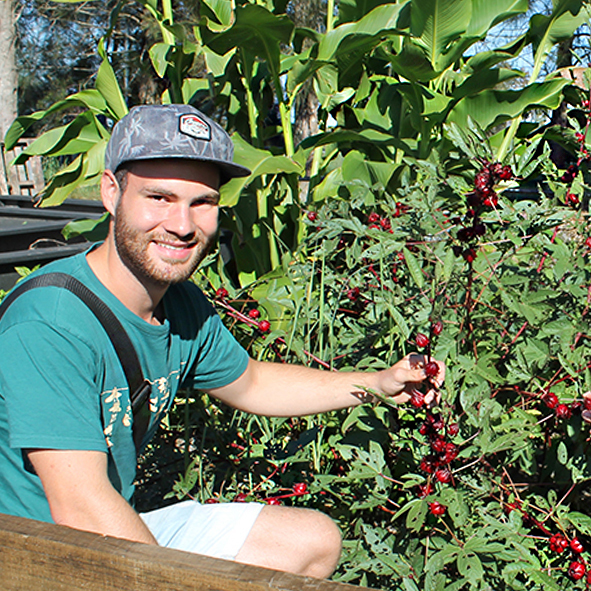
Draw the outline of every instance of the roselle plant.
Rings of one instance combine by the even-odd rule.
[[[577,589],[591,585],[591,516],[589,512],[589,426],[583,419],[591,405],[583,395],[591,390],[590,337],[586,321],[591,304],[591,229],[587,213],[588,157],[584,143],[577,140],[576,173],[557,169],[535,142],[499,163],[484,133],[472,122],[469,129],[449,124],[445,131],[452,156],[447,161],[407,159],[400,190],[368,204],[365,194],[336,197],[301,215],[308,232],[298,254],[284,257],[281,269],[247,289],[212,285],[207,267],[198,278],[229,326],[256,358],[296,362],[332,370],[378,370],[417,349],[448,363],[440,406],[428,410],[419,394],[406,406],[394,406],[386,400],[316,417],[273,419],[243,415],[192,393],[177,420],[185,442],[193,441],[194,452],[187,452],[187,469],[174,485],[171,495],[192,495],[204,502],[254,500],[316,508],[331,514],[345,533],[344,554],[335,579],[386,589]],[[574,114],[582,121],[589,115],[584,92]],[[528,180],[528,171],[538,168],[544,174]],[[576,191],[580,201],[565,200],[565,194]]]
[[[557,76],[540,81],[537,75],[554,47],[588,19],[588,3],[572,0],[553,3],[552,14],[532,16],[527,31],[510,45],[479,53],[474,49],[494,25],[526,11],[528,2],[418,1],[396,3],[341,1],[336,19],[331,10],[324,33],[295,28],[286,17],[287,2],[202,1],[202,19],[191,32],[175,25],[171,1],[141,0],[163,35],[149,53],[154,72],[170,84],[162,100],[204,105],[233,132],[237,157],[254,171],[252,176],[224,186],[222,224],[234,234],[234,269],[214,252],[195,278],[215,303],[227,324],[255,357],[310,365],[330,370],[379,370],[419,347],[449,366],[439,407],[427,410],[419,394],[405,407],[393,407],[387,400],[317,417],[275,419],[247,416],[212,402],[202,394],[188,391],[146,457],[142,482],[152,483],[151,459],[161,467],[181,453],[182,476],[162,485],[164,493],[209,502],[253,500],[318,508],[333,516],[345,535],[345,552],[335,579],[387,589],[562,589],[587,587],[591,544],[588,483],[590,473],[585,393],[591,390],[587,318],[591,301],[591,231],[588,220],[588,96]],[[75,187],[98,180],[110,125],[128,110],[102,43],[102,64],[93,87],[66,98],[48,111],[18,118],[7,137],[7,148],[48,113],[75,107],[75,118],[41,136],[23,155],[73,156],[72,162],[48,183],[44,205],[60,202]],[[301,87],[309,81],[317,92],[320,133],[297,146],[293,142],[290,111]],[[522,119],[532,109],[554,109],[567,97],[571,129],[559,132]],[[521,88],[506,87],[522,75],[504,64],[531,47],[536,70]],[[548,138],[557,139],[577,154],[567,170],[556,170],[550,160]],[[191,66],[199,59],[207,66],[207,78],[190,78]],[[137,503],[149,504],[155,487],[143,485]],[[280,122],[271,130],[265,120],[276,104]],[[271,146],[269,135],[282,138]]]

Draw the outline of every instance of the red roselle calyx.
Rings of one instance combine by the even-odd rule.
[[[450,482],[452,478],[451,472],[447,469],[443,468],[444,469],[440,469],[436,470],[435,475],[436,479],[440,482],[445,484]]]
[[[425,373],[427,377],[433,377],[437,376],[439,372],[439,368],[438,364],[434,361],[431,361],[426,364],[425,368]]]
[[[453,437],[457,435],[459,431],[459,425],[454,423],[447,426],[447,434],[452,437]]]
[[[567,540],[560,534],[555,534],[550,537],[549,542],[549,546],[551,551],[558,553],[562,553],[569,545]]]
[[[577,561],[572,561],[568,569],[568,576],[573,580],[580,580],[585,575],[586,571],[585,565]]]
[[[419,348],[426,348],[429,344],[430,340],[429,339],[426,335],[422,333],[418,333],[416,336],[415,342]]]
[[[558,398],[555,393],[549,392],[543,396],[543,400],[548,408],[554,409],[558,404]]]
[[[559,404],[556,408],[555,411],[556,417],[560,419],[567,419],[571,417],[572,413],[570,409],[567,405],[563,404]]]
[[[436,501],[435,502],[429,503],[429,509],[432,515],[438,516],[443,515],[446,511],[446,506]]]
[[[410,403],[416,408],[417,408],[421,407],[424,403],[424,394],[418,390],[414,390],[411,396]]]
[[[572,551],[580,554],[584,551],[584,547],[580,541],[577,537],[575,537],[571,540],[570,545],[570,547]]]

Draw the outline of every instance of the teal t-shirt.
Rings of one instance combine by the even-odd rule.
[[[137,463],[136,452],[132,436],[132,414],[126,378],[108,336],[91,311],[73,294],[59,287],[44,287],[31,290],[19,296],[11,305],[0,322],[0,512],[52,522],[49,507],[39,478],[24,468],[22,449],[51,449],[104,451],[109,454],[109,476],[115,488],[128,500],[132,499]],[[148,324],[129,310],[99,282],[87,263],[85,253],[49,264],[36,273],[61,272],[72,275],[82,282],[107,304],[119,319],[136,349],[145,377],[153,385],[149,402],[151,417],[144,444],[148,441],[170,407],[180,383],[204,390],[228,385],[242,375],[248,363],[248,355],[231,335],[197,286],[189,282],[169,287],[163,301],[166,321],[160,326]]]

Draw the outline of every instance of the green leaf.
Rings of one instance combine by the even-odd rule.
[[[551,15],[536,14],[531,17],[527,38],[531,41],[535,57],[532,77],[536,76],[541,69],[543,63],[555,44],[571,38],[575,31],[589,19],[588,7],[581,9],[583,2],[579,0],[561,0],[556,2]]]
[[[561,102],[563,89],[569,82],[563,79],[531,84],[522,90],[488,90],[473,96],[467,97],[459,102],[452,109],[449,116],[449,120],[454,122],[461,126],[467,125],[470,117],[484,129],[488,129],[493,126],[514,118],[537,107],[556,109]]]
[[[427,513],[427,503],[423,501],[413,505],[409,510],[407,515],[406,522],[406,526],[411,530],[418,533],[422,529]]]
[[[578,512],[572,512],[568,513],[567,518],[574,527],[582,534],[586,536],[591,536],[591,516]]]
[[[529,4],[527,0],[496,0],[493,3],[488,0],[475,0],[473,3],[470,23],[466,35],[480,38],[488,32],[495,25],[508,19],[527,12]]]
[[[367,46],[367,36],[374,37],[385,31],[391,34],[396,31],[398,20],[404,5],[391,3],[378,6],[356,22],[340,25],[325,35],[318,45],[317,59],[323,61],[329,61],[335,58],[341,50],[341,44],[347,39],[351,41],[343,51],[352,52],[359,48],[355,45]],[[369,46],[375,45],[379,37],[374,41],[370,41]]]
[[[205,27],[201,28],[202,37],[206,45],[220,55],[224,55],[235,48],[239,48],[249,59],[257,57],[265,60],[277,85],[279,80],[280,70],[280,46],[290,44],[294,29],[293,21],[286,15],[277,16],[262,6],[248,4],[235,7],[235,21],[231,28],[214,36]],[[280,86],[275,89],[281,95]]]
[[[84,236],[86,240],[93,242],[103,240],[106,238],[109,226],[109,214],[105,213],[101,218],[97,220],[93,219],[75,220],[68,223],[62,231],[62,234],[66,240],[79,236]]]
[[[419,289],[422,289],[424,285],[424,281],[423,274],[416,257],[404,246],[403,250],[405,262],[410,273],[415,283]]]
[[[481,561],[476,554],[462,551],[458,555],[457,562],[458,570],[461,575],[471,581],[479,581],[482,579],[484,572]]]
[[[78,116],[68,125],[51,129],[40,136],[33,142],[15,159],[14,164],[23,164],[29,156],[38,155],[51,155],[55,156],[77,154],[90,150],[96,143],[102,139],[100,132],[96,126],[96,121],[91,113],[88,111]]]
[[[225,207],[231,207],[235,206],[239,199],[243,188],[259,176],[268,175],[276,175],[282,173],[290,174],[293,173],[302,174],[302,167],[292,159],[282,156],[275,156],[269,151],[257,149],[241,138],[237,133],[232,136],[235,149],[235,159],[251,170],[251,175],[247,177],[237,178],[233,179],[222,186],[221,191],[221,205]]]
[[[435,71],[440,71],[446,67],[442,58],[449,50],[451,45],[458,40],[467,29],[470,23],[472,12],[472,0],[411,0],[411,33],[415,38],[415,43],[423,49],[428,60]]]
[[[119,120],[127,114],[128,109],[114,72],[112,67],[108,61],[104,47],[104,42],[101,38],[98,48],[98,51],[103,60],[96,77],[96,88],[104,98],[112,115],[115,120]]]
[[[227,27],[231,25],[233,16],[232,3],[225,0],[202,0],[202,3],[211,9],[217,19],[218,19],[219,23]]]

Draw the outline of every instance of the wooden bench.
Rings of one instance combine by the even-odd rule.
[[[102,536],[61,526],[0,514],[0,588],[4,591],[72,591],[76,590],[95,591],[370,591],[365,588],[323,580],[298,576],[271,570],[135,542]]]
[[[11,151],[5,151],[4,143],[0,143],[0,195],[6,195],[10,194],[19,195],[28,195],[33,196],[40,192],[44,186],[44,179],[42,167],[41,157],[37,156],[30,157],[24,165],[11,166],[11,162],[25,149],[34,141],[34,138],[21,138]]]

